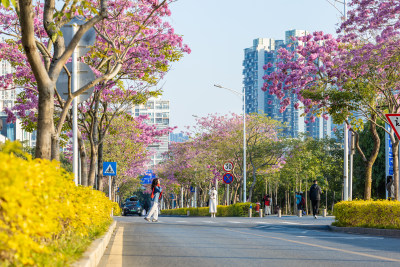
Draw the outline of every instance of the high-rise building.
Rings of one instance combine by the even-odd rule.
[[[294,105],[299,102],[294,94],[284,96],[290,99],[290,105],[283,111],[281,108],[280,100],[274,95],[269,94],[269,91],[265,92],[261,89],[264,83],[263,76],[276,70],[275,67],[279,60],[277,57],[279,49],[284,48],[290,50],[294,50],[299,41],[292,40],[293,37],[300,37],[309,33],[303,30],[290,30],[285,32],[285,40],[277,40],[269,38],[260,38],[253,40],[253,46],[244,50],[243,73],[243,83],[246,96],[246,113],[263,113],[270,117],[283,123],[287,126],[284,131],[285,136],[296,138],[302,133],[306,133],[315,138],[322,138],[326,136],[332,136],[333,125],[330,118],[326,120],[322,118],[317,118],[314,122],[305,123],[310,119],[306,116],[301,116],[303,112],[301,102],[297,110]],[[270,62],[273,66],[271,69],[265,70],[262,68]]]
[[[4,111],[5,108],[11,109],[15,105],[17,90],[11,87],[9,88],[0,88],[0,141],[3,141],[7,139],[13,141],[18,140],[22,142],[26,145],[32,147],[36,145],[36,131],[29,133],[22,129],[21,125],[21,121],[18,117],[15,123],[7,123],[7,115]],[[0,76],[3,76],[12,73],[13,71],[11,64],[8,61],[2,60],[0,62]],[[1,43],[4,39],[0,38]]]
[[[189,138],[188,136],[182,133],[170,133],[169,139],[170,137],[170,143],[172,142],[176,142],[178,143],[187,141]]]
[[[2,112],[7,106],[7,108],[11,108],[13,106],[16,99],[16,90],[11,88],[1,88],[0,91],[0,112]],[[8,61],[2,60],[0,62],[0,76],[3,76],[12,73],[12,67],[11,65]]]
[[[164,100],[160,98],[150,98],[145,104],[141,105],[136,105],[131,113],[136,117],[147,114],[148,118],[145,122],[149,125],[156,125],[157,129],[161,130],[169,127],[170,108],[170,104],[169,100]],[[151,167],[153,167],[159,163],[164,160],[163,154],[168,151],[169,138],[168,134],[159,138],[160,142],[153,144],[149,149],[154,152],[151,159]]]

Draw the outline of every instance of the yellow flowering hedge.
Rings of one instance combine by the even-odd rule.
[[[349,227],[385,228],[392,229],[400,229],[400,201],[394,201],[383,200],[371,201],[357,200],[355,201],[343,201],[335,204],[334,209],[335,222],[332,224],[336,226]]]
[[[216,216],[221,217],[247,217],[250,206],[250,203],[238,203],[231,205],[227,206],[219,205],[217,207],[217,212]],[[167,215],[187,215],[187,212],[190,211],[190,216],[210,216],[209,209],[209,207],[201,207],[199,208],[183,208],[163,210],[162,211],[161,213]],[[253,204],[253,207],[255,207],[255,204]]]
[[[112,207],[112,203],[105,197],[104,193],[83,186],[75,186],[72,175],[61,168],[58,162],[38,159],[31,159],[28,155],[24,155],[26,159],[20,158],[11,153],[7,153],[5,148],[0,154],[0,212],[0,266],[18,266],[22,265],[43,266],[65,266],[70,259],[67,254],[71,251],[65,251],[69,246],[64,243],[73,242],[88,245],[87,237],[95,235],[105,231],[111,222],[110,216]],[[85,247],[79,249],[84,250]]]
[[[121,216],[122,212],[122,211],[118,203],[116,202],[114,202],[112,203],[113,207],[113,215],[116,216]]]

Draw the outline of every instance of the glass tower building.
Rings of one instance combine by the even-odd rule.
[[[322,118],[316,118],[315,122],[305,123],[310,118],[307,116],[302,116],[302,105],[300,104],[298,109],[295,108],[295,103],[299,102],[294,94],[287,95],[283,98],[289,97],[291,104],[287,107],[285,111],[281,112],[281,107],[280,100],[275,95],[271,95],[268,91],[265,92],[261,89],[264,83],[263,76],[270,73],[275,70],[275,66],[280,61],[277,57],[280,48],[285,48],[289,50],[295,49],[297,42],[292,40],[293,37],[300,37],[309,33],[303,30],[289,30],[285,32],[285,40],[277,40],[269,38],[260,38],[253,40],[253,46],[244,50],[243,71],[243,89],[246,94],[246,113],[263,113],[270,117],[283,123],[287,126],[284,131],[284,135],[289,137],[296,138],[303,132],[315,138],[331,137],[334,126],[330,117],[326,120]],[[264,70],[263,66],[269,63],[273,65],[272,69]]]

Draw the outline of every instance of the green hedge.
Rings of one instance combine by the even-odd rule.
[[[356,201],[343,201],[335,204],[334,209],[335,222],[333,224],[334,226],[347,227],[356,227],[377,228],[396,229],[400,229],[400,202],[396,201],[381,200],[373,201],[368,201],[358,200]]]
[[[239,203],[227,206],[219,205],[217,207],[217,212],[216,216],[221,217],[247,217],[250,206],[250,203]],[[203,207],[199,208],[184,208],[172,209],[162,210],[161,214],[166,215],[187,215],[187,212],[190,211],[190,216],[210,216],[209,207]],[[254,209],[255,205],[256,204],[252,204]]]

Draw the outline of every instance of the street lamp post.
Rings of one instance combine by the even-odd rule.
[[[241,93],[235,90],[221,86],[222,85],[216,85],[214,84],[215,87],[222,88],[230,91],[234,93],[243,97],[243,202],[247,202],[246,187],[246,140],[246,114],[245,110],[246,104],[246,99],[245,90],[243,90],[243,93]]]
[[[343,200],[346,201],[352,198],[352,192],[349,190],[352,190],[352,173],[350,173],[350,181],[349,178],[348,162],[349,154],[349,150],[348,152],[349,145],[348,134],[349,130],[347,128],[347,124],[345,121],[343,125],[344,131],[344,170],[343,193]],[[347,0],[339,1],[341,0],[331,0],[337,3],[343,4],[343,13],[338,9],[336,7],[330,0],[325,0],[337,9],[343,16],[343,21],[347,21]],[[350,172],[352,172],[352,162],[350,163],[351,165]],[[351,155],[351,159],[352,161],[352,157]]]

